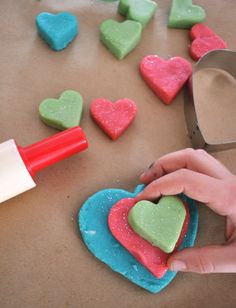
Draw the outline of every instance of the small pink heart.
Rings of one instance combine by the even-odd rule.
[[[190,32],[190,38],[193,40],[189,50],[190,55],[194,60],[198,60],[206,53],[213,50],[218,49],[223,49],[227,48],[227,43],[211,29],[203,24],[197,24],[192,27],[192,28]]]
[[[124,132],[132,122],[136,116],[137,110],[136,104],[132,100],[125,98],[119,100],[115,102],[112,102],[104,98],[99,98],[92,102],[90,107],[90,111],[91,115],[97,124],[104,130],[107,135],[111,137],[111,139],[116,140],[120,135],[124,133]]]
[[[167,260],[171,254],[166,253],[157,247],[153,246],[147,241],[135,232],[130,226],[128,222],[128,214],[131,209],[135,204],[136,202],[134,198],[125,198],[116,203],[111,209],[108,218],[108,223],[110,230],[113,235],[133,256],[155,276],[158,278],[162,278],[168,269],[167,264]],[[183,203],[186,209],[186,215],[184,223],[181,234],[177,243],[174,251],[178,248],[184,238],[188,228],[190,216],[189,212],[188,207],[184,201]]]
[[[168,60],[164,60],[156,55],[149,55],[142,59],[140,66],[140,71],[143,78],[156,94],[158,96],[162,99],[165,104],[170,104],[181,89],[192,73],[192,69],[191,65],[188,61],[181,57],[173,57]]]

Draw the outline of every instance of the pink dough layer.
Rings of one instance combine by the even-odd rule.
[[[114,205],[111,209],[108,218],[108,223],[110,230],[113,235],[133,256],[155,276],[160,279],[162,278],[168,269],[167,265],[167,261],[170,255],[171,254],[166,253],[157,247],[153,246],[147,241],[136,233],[131,227],[128,222],[128,214],[130,210],[135,204],[135,199],[131,198],[127,198],[121,200]],[[183,226],[181,234],[177,243],[174,252],[178,248],[182,241],[187,231],[189,223],[190,216],[187,204],[184,201],[183,203],[186,209],[186,217]]]

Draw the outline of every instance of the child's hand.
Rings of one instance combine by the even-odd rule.
[[[236,272],[236,177],[217,160],[202,150],[186,149],[166,155],[159,159],[146,171],[139,177],[142,183],[149,184],[136,198],[137,201],[145,199],[155,199],[163,195],[173,195],[183,193],[192,198],[204,203],[214,211],[220,215],[226,216],[226,229],[225,233],[226,241],[225,245],[212,245],[199,248],[188,248],[174,254],[169,258],[168,263],[169,268],[174,271],[187,271],[201,273],[226,272]]]

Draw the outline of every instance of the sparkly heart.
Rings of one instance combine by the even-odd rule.
[[[167,261],[169,254],[159,248],[154,246],[146,240],[142,233],[143,232],[136,232],[142,230],[136,226],[140,224],[137,221],[137,210],[138,204],[135,205],[135,200],[130,198],[128,199],[123,199],[114,205],[109,213],[108,222],[110,230],[115,238],[142,264],[155,276],[159,279],[163,277],[168,269],[167,266]],[[183,207],[185,213],[184,224],[182,224],[179,236],[175,243],[173,248],[178,248],[182,241],[187,231],[189,222],[189,217],[188,206],[183,204],[180,199],[176,198]],[[165,229],[164,231],[159,229],[162,233],[158,232],[159,238],[164,238],[168,237],[169,230]],[[142,225],[147,217],[147,208],[146,213],[142,211],[141,224]],[[163,226],[163,215],[159,215],[159,219],[155,224],[156,227],[160,222]],[[155,214],[151,219],[156,218]],[[170,213],[170,209],[167,214],[168,216]],[[165,221],[168,218],[164,217]],[[150,216],[148,219],[150,223]]]
[[[203,8],[199,6],[195,5],[192,4],[192,0],[172,0],[172,4],[169,17],[168,23],[168,27],[173,28],[189,28],[195,24],[203,22],[206,16]]]
[[[66,48],[69,43],[75,38],[78,33],[78,24],[77,20],[75,16],[67,12],[62,12],[58,14],[53,14],[45,12],[41,12],[36,18],[36,24],[38,31],[40,35],[48,44],[52,49],[58,51]]]
[[[78,219],[80,229],[84,242],[89,250],[101,261],[108,265],[112,270],[119,273],[137,285],[153,293],[157,293],[167,286],[172,281],[176,274],[175,272],[167,271],[165,275],[160,279],[158,279],[153,275],[141,264],[112,236],[107,223],[109,213],[114,204],[125,198],[134,198],[143,188],[143,186],[138,186],[133,193],[120,189],[106,189],[99,191],[88,198],[82,206],[79,212]],[[198,212],[194,202],[189,199],[184,197],[188,205],[190,216],[188,230],[178,250],[193,246],[196,236],[198,225]]]
[[[157,6],[156,2],[149,0],[120,0],[118,8],[118,12],[123,15],[128,19],[136,21],[141,23],[144,28],[146,25],[151,19],[155,13]]]
[[[121,99],[115,102],[112,102],[104,98],[100,98],[92,102],[90,109],[91,115],[98,125],[105,131],[107,135],[111,137],[111,139],[116,140],[120,135],[124,133],[124,132],[133,121],[136,115],[137,109],[135,104],[133,101],[126,98],[125,99]]]
[[[167,60],[162,60],[159,56],[155,55],[148,55],[141,61],[140,66],[140,71],[143,78],[156,94],[158,96],[162,99],[165,104],[170,104],[181,89],[192,73],[192,69],[191,65],[188,61],[183,58],[179,57],[174,57]]]
[[[167,253],[172,253],[180,236],[182,229],[186,216],[186,210],[184,205],[182,201],[178,198],[174,196],[166,196],[161,198],[158,204],[155,204],[149,201],[144,200],[139,202],[130,210],[128,218],[129,223],[135,232],[145,239],[154,246],[158,247],[162,250]]]
[[[110,19],[103,22],[100,27],[100,38],[103,43],[118,59],[122,59],[135,48],[141,39],[142,25],[138,22],[130,20],[125,21],[121,23],[115,21]]]
[[[82,113],[83,105],[83,98],[78,92],[70,90],[66,90],[68,91],[63,92],[59,99],[49,98],[42,101],[39,107],[39,111],[41,120],[46,124],[52,127],[62,130],[70,128],[79,125]]]
[[[191,56],[194,60],[198,60],[205,54],[210,51],[218,49],[223,49],[227,48],[227,44],[221,37],[214,33],[214,31],[205,25],[203,24],[195,24],[197,25],[193,26],[190,32],[190,36],[193,41],[190,47],[189,52]]]

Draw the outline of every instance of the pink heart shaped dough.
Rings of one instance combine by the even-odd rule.
[[[137,112],[137,108],[135,103],[131,100],[126,98],[119,100],[115,102],[112,102],[104,98],[99,98],[92,102],[90,109],[91,116],[100,127],[104,130],[107,135],[111,137],[112,140],[116,140],[120,135],[124,133],[124,132],[133,121],[135,117]]]
[[[143,78],[156,94],[156,95],[162,99],[165,104],[170,104],[189,78],[192,73],[192,69],[191,65],[188,61],[181,57],[173,57],[168,60],[164,60],[156,55],[149,55],[142,59],[140,66],[140,71]]]
[[[190,37],[193,41],[190,47],[189,51],[190,55],[194,60],[198,60],[206,53],[212,50],[219,49],[223,49],[227,48],[227,43],[211,29],[203,24],[195,24],[191,29],[190,33]]]
[[[110,230],[113,235],[133,256],[155,276],[160,279],[162,278],[168,269],[167,264],[167,260],[170,254],[166,253],[157,247],[153,246],[147,241],[136,233],[131,227],[128,222],[128,214],[130,210],[135,204],[135,199],[131,198],[125,198],[116,203],[111,209],[108,218],[108,223]],[[186,209],[186,217],[183,226],[181,234],[177,243],[174,252],[178,248],[182,241],[187,231],[190,217],[188,207],[184,201],[183,203]]]

